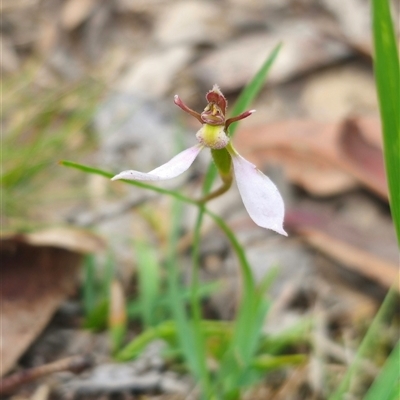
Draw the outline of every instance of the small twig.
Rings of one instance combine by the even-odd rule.
[[[56,372],[69,371],[77,374],[92,366],[93,362],[91,357],[88,355],[77,355],[36,367],[29,369],[17,372],[0,380],[0,394],[2,395],[11,393],[21,385],[35,380],[39,378]]]

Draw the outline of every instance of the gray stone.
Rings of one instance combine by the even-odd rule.
[[[275,83],[283,82],[302,73],[331,63],[349,56],[350,52],[347,46],[323,36],[315,26],[305,21],[289,21],[284,25],[279,27],[272,34],[266,33],[258,33],[245,36],[211,52],[205,57],[195,63],[193,71],[198,80],[207,88],[216,83],[226,92],[234,91],[239,89],[249,82],[271,52],[280,41],[284,44],[268,76],[268,82]]]
[[[181,1],[176,3],[172,3],[159,17],[155,33],[155,38],[161,45],[168,46],[179,44],[191,44],[191,45],[212,43],[213,44],[226,38],[229,32],[228,27],[223,17],[222,11],[219,6],[215,3],[204,1]]]
[[[94,126],[100,137],[100,155],[101,165],[115,168],[116,172],[126,169],[137,169],[146,172],[169,160],[174,153],[176,141],[175,137],[176,128],[168,116],[168,112],[174,113],[172,98],[170,106],[164,103],[146,100],[135,94],[119,93],[114,93],[101,105],[94,119]]]
[[[187,46],[183,45],[173,47],[162,51],[158,51],[151,54],[145,55],[140,59],[120,78],[116,84],[116,88],[120,91],[128,92],[138,94],[143,97],[152,99],[159,98],[167,93],[171,89],[173,81],[178,72],[186,66],[193,54],[193,50]]]

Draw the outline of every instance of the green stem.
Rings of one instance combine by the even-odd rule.
[[[224,180],[224,181],[223,185],[213,192],[203,197],[199,200],[198,199],[199,204],[204,204],[209,201],[215,198],[220,196],[229,190],[231,186],[233,179],[231,175],[228,179]]]
[[[200,267],[200,251],[201,227],[204,214],[204,206],[200,206],[194,230],[194,238],[192,258],[192,268],[191,291],[191,296],[190,301],[193,321],[192,322],[193,332],[196,349],[198,354],[202,354],[204,356],[199,358],[199,363],[201,364],[202,376],[205,381],[204,387],[208,392],[210,389],[210,377],[208,372],[206,363],[207,359],[206,354],[205,338],[201,328],[202,322],[201,302],[201,298],[198,294],[200,285],[199,273]]]

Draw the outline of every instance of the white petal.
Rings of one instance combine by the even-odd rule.
[[[124,171],[114,176],[111,180],[125,179],[129,180],[146,181],[155,181],[171,179],[185,172],[191,165],[203,147],[202,145],[197,145],[185,150],[174,157],[169,161],[161,166],[147,173],[131,170]]]
[[[253,165],[238,154],[231,153],[235,176],[239,191],[246,209],[250,216],[256,224],[264,228],[273,230],[283,235],[288,236],[283,228],[284,210],[284,205],[283,200],[277,188],[272,181]]]

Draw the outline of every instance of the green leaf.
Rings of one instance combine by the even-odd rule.
[[[134,246],[136,251],[136,257],[138,272],[139,296],[140,310],[144,324],[147,327],[155,325],[158,321],[157,320],[156,308],[160,294],[161,277],[160,268],[154,247],[153,247],[141,240],[135,242]]]
[[[383,324],[393,310],[397,303],[397,292],[394,285],[389,291],[384,300],[379,310],[371,324],[363,340],[358,349],[354,360],[348,369],[339,386],[335,392],[329,397],[329,400],[342,400],[346,394],[350,394],[352,381],[356,377],[357,377],[362,367],[362,362],[365,356],[374,352],[376,341],[382,328]]]
[[[375,77],[378,95],[384,144],[384,152],[386,168],[386,172],[390,196],[390,203],[391,211],[399,242],[400,244],[400,74],[399,57],[397,47],[397,41],[390,13],[389,0],[372,0],[372,11],[374,46],[375,53],[374,62]]]
[[[83,324],[84,328],[89,329],[95,331],[101,331],[107,327],[107,319],[109,311],[109,299],[104,299],[98,303],[87,315],[86,313],[85,319]]]
[[[95,307],[96,303],[96,297],[95,266],[95,260],[93,255],[86,255],[84,263],[84,278],[82,290],[83,304],[85,315],[87,315],[91,313]]]
[[[199,334],[196,330],[196,326],[192,324],[179,294],[179,272],[176,252],[179,235],[180,223],[182,216],[181,204],[174,201],[172,209],[172,225],[168,249],[169,251],[167,262],[168,292],[168,296],[170,300],[172,314],[177,326],[178,338],[184,355],[190,369],[205,391],[208,391],[209,383],[209,376],[206,364],[206,358],[202,349],[198,347],[197,339]]]
[[[144,349],[148,345],[153,341],[157,339],[163,339],[167,341],[175,341],[177,334],[177,330],[175,321],[166,321],[161,324],[155,327],[151,327],[146,329],[116,354],[116,359],[120,361],[128,361],[133,359],[137,357]]]
[[[256,290],[251,270],[244,251],[234,234],[222,219],[194,200],[188,198],[175,191],[171,191],[138,181],[124,181],[130,184],[171,196],[179,200],[200,207],[195,229],[193,255],[193,276],[191,301],[193,316],[193,325],[189,322],[187,314],[180,301],[178,293],[178,276],[176,270],[175,253],[171,252],[168,263],[169,295],[174,316],[178,328],[179,338],[183,352],[191,370],[200,383],[204,395],[208,396],[216,392],[210,388],[210,378],[206,364],[207,360],[204,337],[200,326],[202,322],[198,293],[199,285],[198,272],[201,227],[204,213],[208,215],[217,223],[229,240],[238,258],[243,279],[244,293],[237,317],[234,334],[231,339],[228,352],[224,357],[223,365],[221,369],[220,379],[223,383],[224,389],[229,391],[229,396],[237,396],[239,387],[244,383],[240,381],[247,372],[241,370],[249,367],[254,356],[261,333],[261,328],[268,306],[260,293]],[[282,45],[278,45],[270,55],[254,78],[240,96],[233,110],[235,114],[239,114],[247,108],[261,89],[263,85],[268,72]],[[79,169],[86,172],[98,174],[110,178],[114,175],[100,170],[63,160],[60,164]],[[203,194],[209,192],[217,173],[215,165],[211,164],[207,172],[203,187]],[[231,134],[235,132],[237,123],[231,125]],[[175,243],[170,242],[170,249],[176,249]]]
[[[238,115],[246,111],[250,106],[253,101],[257,96],[263,87],[269,72],[279,53],[283,43],[279,43],[272,51],[268,56],[266,60],[259,70],[247,86],[243,89],[236,102],[232,110],[232,116]],[[231,125],[230,130],[230,136],[233,136],[238,126],[238,122],[236,122]]]
[[[383,367],[380,373],[374,382],[364,398],[364,400],[390,400],[398,398],[400,393],[399,389],[400,379],[400,341],[398,341],[397,345],[396,345]]]
[[[248,85],[243,89],[236,102],[232,110],[232,116],[238,115],[244,112],[248,109],[252,102],[261,90],[269,73],[270,69],[279,53],[279,52],[283,44],[279,43],[268,56],[264,63]],[[214,163],[210,163],[203,186],[203,194],[207,194],[211,189],[213,183],[217,176],[217,169]],[[234,122],[229,128],[229,135],[233,137],[238,127],[239,122]]]

